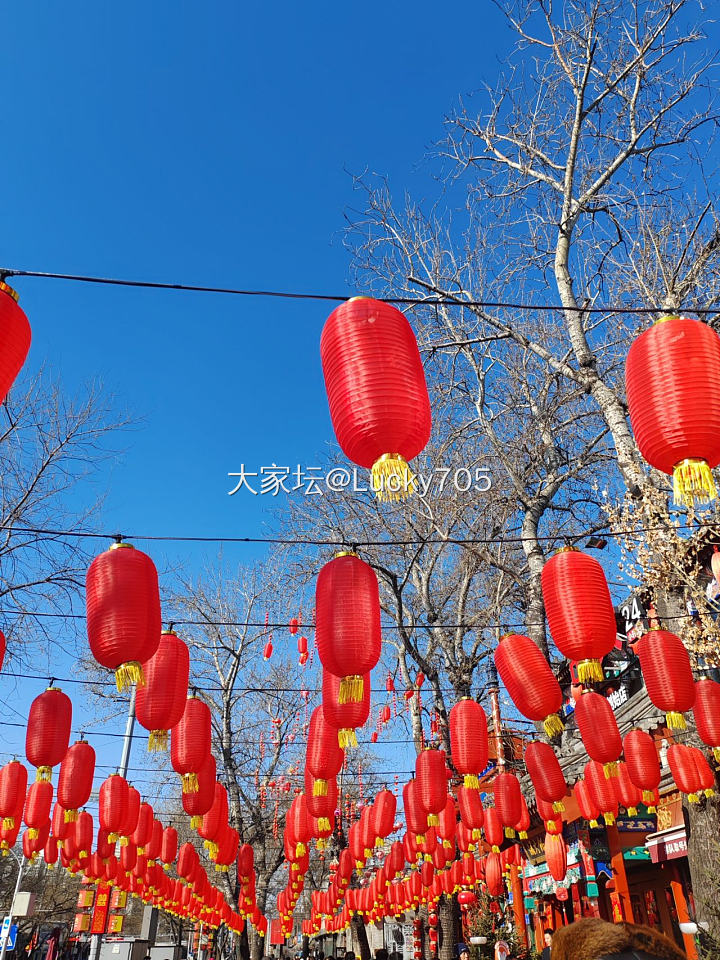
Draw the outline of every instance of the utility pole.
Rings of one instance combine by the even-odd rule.
[[[7,932],[2,941],[2,946],[0,950],[0,960],[5,960],[7,951],[7,946],[10,935],[10,925],[12,924],[14,903],[18,893],[19,893],[26,861],[24,853],[18,861],[18,872],[12,900],[8,912],[9,923]]]

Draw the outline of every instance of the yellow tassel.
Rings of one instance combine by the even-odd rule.
[[[2,825],[3,829],[12,829],[15,825],[15,821],[14,817],[7,817],[3,819]]]
[[[627,807],[627,812],[630,817],[636,817],[638,812],[636,807]]]
[[[609,763],[604,764],[603,768],[604,774],[606,779],[610,779],[618,777],[618,765],[617,760]]]
[[[141,664],[137,661],[129,661],[120,665],[115,672],[116,680],[116,685],[119,692],[123,692],[128,687],[134,684],[137,686],[145,686],[145,679]]]
[[[168,730],[159,729],[150,731],[148,743],[148,752],[163,752],[168,750]]]
[[[108,842],[111,843],[115,843],[118,841],[119,837],[117,833],[109,833],[108,838]]]
[[[450,849],[452,845],[450,841],[446,839],[442,840],[442,845],[444,849]]]
[[[518,835],[519,839],[524,840],[528,838],[528,836],[527,832],[523,830],[524,831],[520,831]]]
[[[548,831],[548,832],[553,831],[556,829],[556,824],[554,820],[548,820],[546,823],[546,827]]]
[[[351,702],[357,703],[362,701],[364,693],[364,685],[362,675],[349,675],[341,679],[338,698],[339,704],[345,704]]]
[[[694,793],[692,793],[688,795],[688,801],[693,804],[697,804],[701,801],[698,795]]]
[[[481,839],[481,832],[478,828],[474,828],[471,833],[471,840],[473,841],[477,841]]]
[[[477,775],[473,774],[464,774],[464,787],[467,789],[479,789],[479,781]]]
[[[717,746],[712,748],[712,750],[713,756],[716,762],[716,763],[720,764],[720,746]]]
[[[598,828],[599,824],[597,820],[597,819],[592,818],[589,822],[589,826],[593,828]]]
[[[609,812],[603,813],[604,820],[606,825],[614,825],[615,821],[615,816]]]
[[[513,828],[505,826],[505,832],[504,830],[506,838],[511,839],[513,839],[516,835],[515,831]]]
[[[560,718],[557,714],[551,714],[543,720],[543,725],[546,735],[550,739],[561,734],[564,730],[564,726]]]
[[[41,766],[37,768],[36,777],[36,782],[44,782],[51,781],[52,777],[52,767],[48,766]]]
[[[342,749],[357,748],[358,743],[355,731],[353,728],[343,728],[338,731],[338,741],[339,745]]]
[[[565,809],[564,803],[561,801],[555,801],[553,804],[553,808],[554,812],[559,813],[564,811]]]
[[[318,838],[316,841],[316,849],[319,851],[324,851],[327,845],[327,842],[325,838]]]
[[[328,782],[324,779],[316,779],[313,783],[313,797],[322,796],[327,796]]]
[[[76,822],[78,818],[78,809],[66,809],[64,815],[64,823],[72,822]]]
[[[666,715],[667,724],[670,729],[686,729],[686,722],[683,714],[675,711],[668,711]]]
[[[499,853],[500,851],[499,846],[495,845],[493,845],[491,849],[493,853]]]
[[[434,827],[439,825],[439,818],[437,814],[432,813],[427,815],[427,825],[430,827]]]
[[[596,659],[588,659],[579,662],[577,666],[578,670],[578,678],[581,683],[601,682],[604,678],[602,667],[600,661]]]
[[[655,796],[653,791],[647,790],[643,790],[642,794],[643,798],[643,803],[648,804],[653,803]]]
[[[120,846],[123,847],[127,847],[129,843],[129,838],[126,836],[121,836],[120,839]]]
[[[653,814],[657,813],[657,809],[654,805],[650,805],[646,808],[648,809],[648,813]]]
[[[706,798],[714,797],[715,793],[715,791],[711,788],[707,788],[709,789],[705,789],[704,793]]]
[[[198,778],[196,773],[187,773],[182,776],[182,793],[194,793],[198,792],[199,788]]]
[[[48,870],[53,870],[54,868],[54,864],[50,863],[46,865]]]
[[[329,819],[326,817],[320,817],[318,820],[318,829],[324,831],[330,829],[331,825]]]
[[[415,490],[415,477],[405,459],[398,453],[388,453],[380,457],[373,465],[371,469],[371,488],[381,502],[397,502],[408,498]]]
[[[690,509],[695,502],[706,503],[717,498],[717,492],[712,473],[706,460],[690,458],[679,462],[673,469],[673,493],[675,505],[684,505]]]
[[[38,829],[32,827],[28,829],[28,837],[31,839],[35,839],[39,836]]]

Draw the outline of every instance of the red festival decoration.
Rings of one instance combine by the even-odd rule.
[[[666,713],[668,728],[686,728],[686,723],[682,714],[693,707],[695,699],[695,685],[688,653],[681,639],[674,634],[663,630],[650,630],[633,647],[639,659],[648,695],[653,704]]]
[[[159,645],[161,632],[161,618],[157,572],[152,561],[146,554],[127,543],[119,542],[95,558],[89,567],[86,578],[86,602],[88,639],[94,657],[102,666],[115,671],[117,687],[120,691],[132,684],[143,685],[144,677],[141,664],[153,657]]]
[[[652,806],[656,790],[660,784],[661,776],[661,770],[658,754],[653,738],[645,731],[638,729],[632,729],[625,736],[623,744],[626,768],[630,779],[643,793],[643,802]]]
[[[617,762],[622,752],[622,740],[612,707],[607,699],[601,695],[587,690],[576,702],[575,717],[582,740],[589,756],[603,766],[606,778],[617,774]]]
[[[452,707],[449,716],[450,737],[452,762],[456,771],[464,777],[464,785],[468,788],[479,788],[478,775],[486,769],[488,762],[488,728],[486,715],[480,704],[469,698],[463,698]]]
[[[697,681],[695,689],[694,717],[698,734],[703,742],[708,746],[712,748],[716,761],[720,762],[720,684],[708,678],[704,678]]]
[[[626,364],[626,392],[631,424],[640,451],[649,464],[673,478],[675,503],[691,506],[695,500],[706,502],[717,496],[711,471],[720,461],[720,339],[715,331],[705,323],[684,316],[670,316],[661,318],[633,342],[628,353]]]
[[[26,359],[31,344],[31,331],[28,319],[18,304],[18,294],[6,283],[0,280],[0,403],[4,402],[11,387]]]
[[[524,716],[536,722],[542,722],[549,738],[562,732],[564,726],[557,714],[563,703],[561,688],[541,650],[529,637],[517,634],[509,634],[502,638],[494,654],[495,663],[500,677],[516,707]]]
[[[187,645],[172,630],[162,632],[158,646],[153,656],[142,665],[145,683],[138,687],[136,697],[136,716],[139,723],[149,732],[148,751],[167,751],[168,731],[179,722],[185,709],[188,688],[189,670],[189,655]]]
[[[171,732],[171,763],[174,769],[182,778],[182,793],[195,792],[198,788],[198,773],[207,762],[211,752],[211,715],[207,704],[199,698],[194,696],[187,699],[181,719]]]
[[[37,780],[51,780],[52,768],[63,760],[68,750],[72,721],[72,705],[69,697],[56,687],[50,687],[32,701],[29,714],[26,736],[26,755],[30,764],[37,767]]]
[[[96,756],[94,748],[86,741],[80,740],[70,746],[60,766],[57,790],[57,801],[65,810],[65,821],[73,821],[77,819],[77,811],[88,802],[91,792],[95,769]]]
[[[413,480],[408,462],[421,452],[429,440],[431,428],[431,410],[422,362],[413,331],[404,315],[393,306],[371,298],[356,297],[337,307],[328,318],[321,336],[320,350],[332,422],[340,446],[349,459],[360,466],[371,469],[371,485],[380,500],[399,500],[413,491]]]

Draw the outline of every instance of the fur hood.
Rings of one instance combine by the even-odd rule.
[[[649,927],[630,923],[612,924],[596,918],[584,918],[557,930],[553,936],[551,960],[600,960],[607,956],[622,954],[627,951],[643,951],[654,960],[686,960],[686,954],[664,935]]]

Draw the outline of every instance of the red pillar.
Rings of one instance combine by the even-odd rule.
[[[510,867],[511,887],[513,898],[513,911],[516,931],[523,945],[527,950],[528,944],[528,938],[525,923],[525,915],[522,882],[520,876],[520,872],[517,865],[513,864]]]
[[[676,870],[676,878],[671,880],[670,884],[677,912],[679,922],[684,923],[690,921],[690,917],[682,884],[678,878]],[[698,956],[693,935],[682,933],[685,951],[689,960],[697,960]]]
[[[632,922],[633,918],[629,889],[622,851],[620,845],[618,828],[614,825],[606,828],[615,888],[615,892],[618,896],[622,912],[625,920]]]

